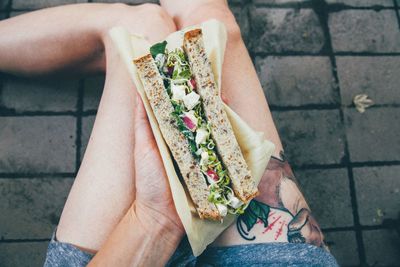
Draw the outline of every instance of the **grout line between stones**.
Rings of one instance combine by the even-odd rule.
[[[300,170],[308,170],[319,169],[317,170],[331,169],[346,168],[349,164],[352,168],[371,167],[375,167],[396,166],[400,166],[400,161],[382,161],[378,162],[351,162],[348,164],[341,163],[337,164],[318,164],[296,165],[291,165],[295,171]],[[35,173],[13,172],[9,173],[5,172],[0,172],[0,179],[5,178],[49,178],[47,177],[69,178],[73,177],[77,174],[74,172],[50,172],[46,173],[46,172],[40,173],[42,172]]]
[[[346,165],[349,182],[350,196],[352,207],[353,218],[354,226],[356,237],[359,256],[359,260],[361,265],[365,265],[366,261],[365,249],[362,234],[362,230],[360,224],[358,210],[358,206],[356,196],[356,190],[354,180],[353,173],[351,165],[349,148],[345,126],[344,112],[342,108],[339,109],[340,118],[344,131],[343,135],[344,145],[344,151],[345,155],[342,162]],[[324,33],[326,42],[324,46],[328,52],[332,67],[333,76],[337,85],[337,97],[341,103],[341,95],[339,79],[337,71],[337,67],[336,60],[333,49],[329,26],[328,21],[329,13],[329,9],[327,4],[325,0],[312,0],[315,13],[316,13],[321,24],[322,29]]]
[[[75,141],[76,147],[75,171],[77,174],[81,161],[81,155],[82,139],[81,134],[82,136],[82,115],[83,109],[84,85],[84,81],[82,78],[79,82],[78,95],[77,100],[77,104],[76,111],[77,109],[76,124],[76,143]]]
[[[397,0],[393,0],[393,3],[395,8],[395,12],[399,28],[400,30],[400,16],[399,11],[400,13],[398,2],[397,4]]]

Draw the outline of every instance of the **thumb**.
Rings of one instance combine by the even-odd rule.
[[[136,93],[136,105],[134,118],[135,140],[135,145],[144,145],[149,142],[154,142],[154,140],[152,132],[150,125],[144,105],[139,93]]]

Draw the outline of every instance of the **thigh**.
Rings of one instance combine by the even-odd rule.
[[[57,232],[57,237],[60,241],[70,243],[89,251],[96,251],[109,235],[131,204],[135,196],[134,181],[134,160],[133,156],[134,138],[134,127],[133,129],[135,87],[124,65],[107,34],[109,29],[105,29],[103,38],[106,56],[106,82],[96,118],[84,158],[68,198],[62,214]],[[135,7],[120,5],[114,25],[126,27],[130,32],[144,35],[152,42],[162,39],[175,29],[171,25],[172,21],[156,5],[147,5]]]

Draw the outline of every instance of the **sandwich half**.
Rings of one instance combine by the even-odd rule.
[[[200,218],[221,221],[227,213],[236,214],[242,214],[250,201],[259,193],[239,146],[218,93],[218,88],[213,75],[210,62],[205,51],[201,29],[197,29],[185,33],[182,47],[171,51],[166,50],[166,41],[156,44],[150,48],[150,53],[134,61],[148,99],[162,134],[179,169],[179,173],[183,180]]]

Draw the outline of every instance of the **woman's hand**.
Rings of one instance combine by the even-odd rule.
[[[137,93],[135,119],[135,147],[134,151],[135,163],[135,175],[136,197],[135,205],[133,207],[137,217],[144,225],[148,231],[152,231],[151,227],[161,227],[172,231],[173,237],[182,237],[184,233],[184,229],[176,211],[166,174],[157,145],[154,138],[142,100]]]

